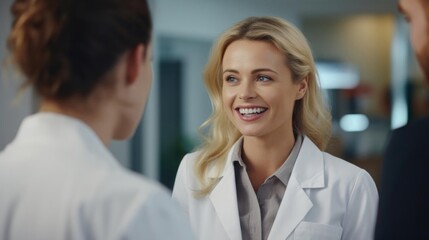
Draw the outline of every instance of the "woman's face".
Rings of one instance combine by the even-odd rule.
[[[306,80],[294,83],[291,76],[291,71],[287,65],[285,57],[273,44],[262,41],[238,40],[230,44],[227,48],[224,55],[222,63],[223,80],[222,91],[223,104],[228,113],[228,117],[243,136],[264,137],[274,133],[278,133],[292,131],[292,117],[295,101],[303,97],[306,89]]]

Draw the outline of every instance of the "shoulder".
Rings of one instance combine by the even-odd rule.
[[[425,118],[414,121],[413,121],[404,126],[394,130],[391,135],[391,138],[400,139],[404,141],[413,141],[423,139],[429,139],[429,118]]]
[[[182,160],[180,164],[180,167],[183,168],[190,169],[188,168],[193,168],[197,160],[201,153],[200,151],[194,151],[196,152],[192,152],[185,155]]]
[[[325,180],[341,180],[342,182],[355,180],[359,175],[363,174],[365,175],[366,171],[347,161],[332,155],[319,149],[307,136],[304,140],[300,155],[302,160],[302,163],[297,162],[301,169],[305,169],[311,166],[311,171],[318,172],[324,172]]]
[[[429,130],[429,117],[427,117],[425,118],[417,119],[417,120],[409,122],[408,124],[400,128],[398,128],[399,131],[406,130],[415,130],[419,129],[420,130],[422,129]]]
[[[404,126],[394,130],[391,134],[390,139],[390,144],[401,144],[406,142],[409,147],[415,147],[419,145],[426,145],[426,142],[429,138],[429,118],[425,118],[413,121]],[[410,145],[410,143],[414,143],[414,145]],[[407,147],[406,145],[401,147]]]
[[[397,129],[392,132],[385,151],[382,168],[382,189],[388,187],[396,190],[400,189],[409,190],[414,189],[409,186],[418,186],[422,187],[422,183],[428,183],[429,185],[427,170],[429,167],[429,153],[428,149],[429,135],[429,118],[425,118],[410,123],[403,127]]]
[[[181,175],[186,177],[184,178],[194,178],[194,170],[196,162],[199,156],[200,152],[193,152],[185,155],[181,161],[178,170],[177,175]]]
[[[323,152],[323,156],[325,165],[325,170],[329,173],[334,173],[339,176],[346,177],[346,176],[351,177],[355,177],[363,172],[367,172],[365,170],[345,160],[338,157],[334,156],[329,153],[325,152]]]
[[[97,196],[91,207],[92,219],[98,219],[103,225],[98,229],[104,229],[107,237],[99,239],[106,239],[115,236],[114,239],[139,239],[144,236],[150,239],[191,239],[191,231],[184,214],[177,202],[172,199],[170,191],[157,182],[148,179],[143,176],[129,172],[116,173],[122,175],[115,178],[116,181],[107,181],[109,186],[98,192]],[[165,226],[169,226],[169,231],[165,231]]]
[[[344,234],[349,235],[349,231],[357,226],[363,227],[362,229],[373,225],[379,197],[377,188],[373,179],[367,171],[352,164],[344,160],[323,152],[325,165],[325,189],[336,202],[338,207],[342,206],[345,211],[346,216],[343,221],[344,224],[348,226]],[[370,233],[374,230],[370,229],[362,231]]]
[[[373,227],[375,223],[376,213],[378,202],[378,192],[374,181],[367,171],[352,164],[344,160],[324,152],[323,153],[324,158],[325,180],[325,188],[328,193],[330,201],[335,202],[336,211],[343,211],[342,225],[343,229],[343,237],[346,239],[358,238],[365,239],[370,239],[373,231]]]
[[[176,178],[175,186],[180,183],[178,181],[182,184],[188,189],[194,189],[194,190],[199,188],[199,184],[196,178],[195,171],[195,166],[198,159],[201,153],[200,151],[196,151],[187,154],[184,156],[179,166]]]
[[[371,185],[371,187],[376,187],[373,179],[367,171],[347,161],[337,157],[325,152],[323,152],[325,166],[324,167],[326,175],[326,178],[332,182],[338,182],[341,184],[347,184],[351,187],[353,187],[357,184],[365,183],[367,185]]]
[[[328,188],[336,188],[343,193],[341,194],[346,194],[346,199],[359,198],[368,198],[372,205],[375,205],[378,200],[378,191],[375,183],[371,175],[365,170],[355,165],[344,160],[324,152],[325,168],[325,179],[327,183]]]
[[[84,204],[86,216],[89,220],[97,224],[100,223],[99,229],[103,229],[112,236],[128,231],[127,229],[137,220],[142,222],[142,219],[151,218],[155,221],[170,211],[174,211],[171,195],[167,189],[158,183],[148,179],[143,176],[124,170],[120,171],[114,171],[106,174],[102,181],[94,191],[91,198]],[[158,216],[155,215],[154,212],[158,212]]]
[[[412,162],[417,162],[428,165],[429,151],[427,151],[427,144],[429,140],[429,118],[426,118],[411,122],[405,126],[394,130],[390,135],[387,145],[385,155],[385,159],[392,159],[399,164],[404,164],[405,161]]]
[[[103,176],[99,179],[100,183],[98,186],[96,199],[101,200],[105,200],[114,199],[118,196],[126,196],[130,199],[137,199],[142,202],[143,202],[149,197],[153,195],[168,195],[168,190],[163,186],[157,182],[151,180],[142,175],[138,174],[126,169],[121,168],[109,171]]]

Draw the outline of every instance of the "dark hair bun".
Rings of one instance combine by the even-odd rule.
[[[8,41],[8,46],[11,51],[13,60],[26,77],[25,85],[33,85],[38,93],[44,97],[54,99],[63,99],[78,94],[86,97],[100,81],[101,76],[113,66],[120,54],[140,43],[147,45],[150,41],[152,26],[150,14],[146,1],[138,0],[15,0],[11,8],[13,19],[13,25]]]

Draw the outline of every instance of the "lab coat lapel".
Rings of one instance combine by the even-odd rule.
[[[230,240],[241,240],[241,230],[238,210],[234,168],[232,163],[231,156],[232,151],[230,151],[227,160],[226,165],[221,178],[218,183],[212,191],[209,196],[210,199],[215,209],[216,213],[229,237]]]
[[[304,137],[303,143],[285,192],[283,199],[269,235],[268,240],[287,239],[297,226],[304,218],[314,205],[304,189],[309,188],[319,188],[324,187],[324,172],[323,153],[306,137]]]

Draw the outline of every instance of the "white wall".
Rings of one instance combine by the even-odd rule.
[[[333,16],[350,14],[375,13],[392,13],[397,11],[397,0],[362,0],[358,1],[354,0],[325,0],[321,1],[307,0],[272,0],[268,1],[256,0],[219,0],[215,1],[211,0],[157,0],[153,2],[153,13],[154,19],[157,25],[157,31],[162,34],[167,33],[188,37],[203,38],[212,40],[218,36],[221,32],[234,23],[248,16],[266,16],[266,15],[282,17],[290,21],[299,26],[300,20],[303,16]]]
[[[154,2],[154,10],[153,14],[157,27],[156,31],[164,35],[173,35],[190,38],[213,40],[222,32],[227,28],[231,26],[238,21],[250,16],[262,16],[267,15],[283,17],[299,25],[298,17],[292,9],[278,8],[262,1],[257,4],[244,4],[238,1],[230,1],[223,3],[218,1],[190,0],[179,1],[173,0],[158,0]]]

